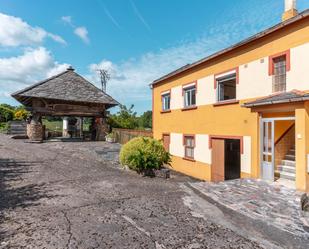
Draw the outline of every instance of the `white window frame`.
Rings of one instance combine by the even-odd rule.
[[[162,107],[162,111],[169,111],[171,106],[171,94],[170,92],[166,92],[161,94]],[[168,98],[168,103],[166,99],[166,98]],[[168,105],[168,109],[167,107]]]
[[[194,160],[195,155],[194,150],[195,152],[195,136],[191,135],[184,135],[184,156],[185,158]],[[190,145],[187,144],[187,139],[191,139],[192,140],[192,144]],[[192,155],[188,155],[187,150],[190,150]]]
[[[184,108],[196,107],[196,86],[194,83],[193,85],[187,86],[183,88],[183,96]],[[194,97],[195,103],[193,103],[193,91],[194,93]]]
[[[231,73],[216,77],[217,92],[216,94],[217,98],[217,102],[221,102],[232,101],[237,99],[237,72],[231,72]],[[220,93],[221,93],[220,89],[220,85],[225,82],[230,80],[233,79],[235,80],[235,98],[231,99],[224,100],[223,98],[221,101],[221,98]]]

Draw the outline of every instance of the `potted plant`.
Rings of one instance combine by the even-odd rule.
[[[109,133],[106,135],[106,141],[111,143],[115,143],[116,141],[116,134],[113,132]]]

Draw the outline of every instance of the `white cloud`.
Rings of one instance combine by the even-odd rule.
[[[149,25],[146,21],[142,14],[141,13],[138,9],[134,2],[132,1],[134,0],[130,0],[130,2],[133,8],[135,14],[141,22],[148,30],[149,31],[151,31],[151,29]]]
[[[88,36],[88,31],[86,27],[82,26],[78,26],[78,27],[74,25],[73,21],[72,16],[62,16],[61,19],[64,23],[70,25],[74,30],[74,34],[80,38],[81,40],[87,44],[91,43],[90,42],[90,40]]]
[[[86,27],[82,26],[80,27],[78,27],[74,29],[74,33],[81,39],[84,40],[82,41],[88,44],[90,41],[88,37],[88,31]]]
[[[0,46],[15,47],[23,45],[29,46],[36,45],[40,45],[46,38],[50,38],[57,42],[62,44],[66,44],[65,40],[58,35],[50,33],[39,27],[33,27],[31,26],[20,18],[3,14],[4,13],[0,13]]]
[[[43,47],[40,47],[36,49],[26,49],[22,55],[14,57],[4,58],[0,58],[0,83],[1,95],[3,96],[21,89],[36,82],[56,74],[64,70],[70,65],[66,64],[60,64],[56,61],[55,61],[50,52]]]
[[[89,73],[86,77],[100,87],[99,77],[97,69],[107,69],[111,75],[111,79],[107,85],[107,91],[121,103],[127,105],[138,102],[141,106],[140,111],[151,108],[151,91],[148,86],[154,80],[178,68],[195,61],[226,47],[239,40],[257,32],[267,26],[272,22],[275,23],[275,18],[271,14],[271,9],[268,5],[253,13],[251,12],[239,11],[239,6],[235,6],[235,9],[224,14],[231,19],[239,21],[226,23],[226,22],[218,23],[215,19],[213,24],[209,25],[212,28],[206,31],[200,38],[193,41],[184,41],[174,46],[154,52],[150,52],[136,58],[130,58],[124,61],[116,63],[105,59],[98,63],[89,65]],[[239,17],[239,12],[244,14]]]
[[[148,108],[150,108],[151,98],[151,93],[149,85],[152,81],[182,66],[186,63],[192,62],[214,51],[217,47],[218,41],[224,39],[225,41],[225,36],[219,36],[218,39],[206,40],[208,39],[201,39],[194,42],[182,44],[178,46],[166,49],[162,49],[156,53],[147,53],[138,58],[132,58],[119,63],[114,63],[105,59],[98,63],[89,65],[89,73],[86,77],[100,87],[99,76],[97,70],[100,69],[107,69],[111,75],[111,79],[107,85],[107,92],[117,99],[120,103],[129,105],[129,104],[148,101],[149,105]]]
[[[61,19],[64,23],[66,23],[70,25],[72,25],[72,17],[70,16],[62,16]]]

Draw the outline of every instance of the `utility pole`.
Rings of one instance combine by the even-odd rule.
[[[100,75],[101,84],[103,93],[104,92],[106,92],[106,87],[107,83],[110,79],[110,75],[108,71],[104,69],[100,69],[96,71],[100,72],[99,73]]]

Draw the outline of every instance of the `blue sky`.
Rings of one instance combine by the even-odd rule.
[[[218,0],[214,1],[206,0],[106,0],[55,0],[51,1],[39,0],[1,0],[0,5],[0,101],[12,104],[18,104],[8,95],[11,93],[61,71],[71,65],[81,74],[99,86],[99,78],[96,72],[97,68],[104,68],[110,71],[112,78],[108,84],[107,92],[120,102],[127,105],[134,104],[138,113],[151,109],[151,92],[148,85],[155,79],[171,71],[226,47],[268,27],[280,22],[285,0]],[[298,6],[299,12],[309,7],[309,0],[298,0]]]

